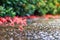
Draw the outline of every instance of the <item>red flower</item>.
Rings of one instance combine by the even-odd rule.
[[[0,21],[0,25],[3,24],[5,26],[10,26],[14,27],[15,23],[21,25],[19,27],[20,31],[23,31],[24,28],[22,27],[24,26],[28,25],[27,24],[26,20],[27,22],[27,18],[25,17],[13,17],[15,18],[8,17],[2,18],[1,16]],[[6,23],[8,24],[5,24]]]
[[[12,21],[11,17],[5,17],[5,18],[7,21],[12,22]]]
[[[22,31],[25,29],[21,26],[19,26],[19,30]]]
[[[7,26],[9,26],[9,24],[4,24]]]
[[[32,17],[32,19],[37,17],[33,15],[34,16],[30,16],[31,19]]]
[[[0,25],[2,25],[4,23],[0,21]]]
[[[10,26],[14,27],[14,23],[13,22],[9,24]]]
[[[3,23],[6,23],[8,21],[4,18],[2,18]]]
[[[47,21],[49,18],[53,18],[53,16],[51,15],[46,15],[44,16]]]

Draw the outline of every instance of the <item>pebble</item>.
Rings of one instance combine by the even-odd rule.
[[[31,34],[31,32],[27,33],[26,31],[26,33],[25,37],[26,35],[28,40],[40,40],[38,39],[43,40],[60,40],[60,31],[59,30],[53,31],[49,33],[47,32],[48,30],[44,32],[45,31],[40,31],[40,30],[36,32],[34,31],[33,30]],[[39,26],[43,27],[47,27],[45,26],[50,27],[57,27],[58,25],[58,23],[60,23],[59,20],[60,22],[60,19],[56,19],[53,21],[51,21],[47,23],[47,24],[43,22],[44,23],[39,23],[38,24],[36,23],[31,24],[33,25],[37,27],[41,27]],[[49,24],[49,25],[48,26],[48,24]],[[37,25],[38,26],[36,26],[36,25]],[[29,36],[27,36],[27,35],[28,35]],[[59,26],[60,26],[60,25],[59,25]]]
[[[60,40],[60,32],[56,31],[53,33],[51,33],[40,31],[37,33],[30,33],[30,32],[26,34],[28,35],[27,38],[28,39],[34,40],[32,39],[36,40],[40,40],[38,39],[45,40]],[[53,34],[53,35],[52,36],[52,34]]]

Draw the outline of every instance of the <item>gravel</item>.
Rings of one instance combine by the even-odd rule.
[[[56,32],[51,33],[40,31],[36,33],[34,33],[36,32],[32,33],[28,31],[29,32],[25,32],[28,34],[24,35],[27,37],[27,40],[60,40],[60,32],[58,31],[54,31]]]
[[[40,19],[42,20],[33,21],[35,20],[29,20],[29,23],[31,21],[31,23],[28,27],[30,28],[31,26],[31,30],[26,31],[25,34],[27,35],[25,35],[27,39],[28,40],[60,40],[60,28],[59,30],[60,26],[60,19],[56,19],[52,20],[54,19],[49,20],[45,20],[44,18],[44,20]],[[33,28],[34,26],[34,30]],[[35,30],[36,28],[37,30]],[[32,23],[33,22],[35,23]],[[39,29],[37,29],[37,28],[38,28]],[[41,29],[42,29],[42,30],[41,31]]]

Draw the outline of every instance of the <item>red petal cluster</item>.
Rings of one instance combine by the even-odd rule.
[[[20,31],[24,30],[23,29],[23,26],[27,26],[27,21],[26,23],[27,19],[26,18],[20,17],[12,17],[14,18],[8,17],[3,17],[5,18],[1,17],[0,18],[0,27],[2,25],[3,27],[3,25],[6,26],[10,26],[14,27],[16,23],[18,26],[19,24]],[[5,24],[6,25],[4,25],[4,24]]]
[[[51,18],[55,19],[60,18],[60,15],[53,15],[55,16],[51,15],[46,15],[44,16],[47,21],[50,17]]]

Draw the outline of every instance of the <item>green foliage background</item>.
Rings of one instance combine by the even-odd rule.
[[[36,9],[39,13],[39,16],[41,14],[45,15],[46,13],[50,13],[55,14],[60,13],[60,0],[1,0],[0,3],[0,16],[4,17],[5,16],[11,16],[12,17],[16,15],[23,16],[28,14],[29,15],[34,14],[34,13]]]

